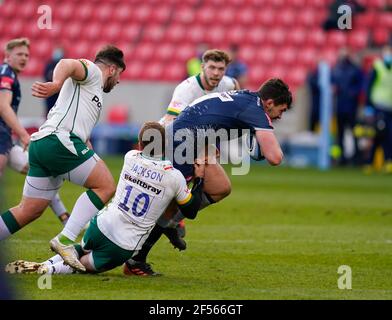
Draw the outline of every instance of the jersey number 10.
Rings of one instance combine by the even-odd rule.
[[[129,185],[125,187],[126,192],[125,197],[123,202],[119,204],[119,208],[125,211],[125,212],[129,212],[131,208],[133,214],[138,217],[143,216],[146,212],[149,206],[150,201],[150,197],[149,195],[145,193],[141,193],[136,196],[133,201],[132,208],[128,207],[128,204],[131,193],[133,189],[133,187]],[[143,208],[139,212],[137,211],[139,203],[143,198],[144,200]]]

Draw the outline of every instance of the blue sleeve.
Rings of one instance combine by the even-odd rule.
[[[264,111],[262,106],[250,105],[247,108],[238,115],[238,119],[246,124],[255,130],[264,130],[262,129],[272,130],[273,128],[272,123],[270,119],[266,113]]]

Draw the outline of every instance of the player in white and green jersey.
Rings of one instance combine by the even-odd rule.
[[[202,57],[202,70],[200,74],[188,78],[181,82],[175,89],[171,100],[167,108],[166,114],[159,122],[166,125],[175,119],[181,112],[183,110],[195,100],[207,94],[215,92],[222,92],[240,89],[239,85],[236,79],[224,75],[231,60],[228,54],[224,51],[216,49],[212,49],[205,52]]]
[[[109,170],[103,161],[94,153],[89,142],[90,135],[93,128],[98,121],[102,108],[102,100],[103,92],[108,93],[119,82],[120,74],[125,68],[122,51],[113,46],[106,46],[97,53],[94,62],[83,59],[62,59],[57,65],[53,74],[53,81],[44,83],[37,82],[32,86],[33,95],[39,98],[46,98],[60,91],[58,100],[48,116],[47,120],[31,138],[31,143],[29,149],[29,171],[25,181],[22,200],[19,205],[10,209],[2,214],[0,218],[0,240],[7,238],[24,226],[39,217],[47,207],[50,201],[61,186],[65,179],[88,189],[76,202],[69,219],[63,231],[50,242],[51,248],[62,256],[66,262],[76,268],[85,269],[77,259],[77,255],[72,244],[86,224],[104,205],[113,195],[115,191],[115,182]]]
[[[158,122],[146,122],[139,133],[139,144],[142,151],[132,150],[125,155],[124,162],[117,187],[116,193],[109,205],[102,210],[91,221],[80,245],[75,246],[80,254],[80,260],[88,272],[103,272],[121,265],[135,254],[141,247],[153,228],[156,221],[174,200],[186,217],[193,219],[196,215],[201,203],[202,190],[204,173],[204,163],[198,162],[195,166],[196,181],[191,192],[187,186],[186,181],[181,172],[174,168],[171,162],[162,158],[164,153],[165,130]],[[37,271],[40,273],[61,274],[74,272],[73,268],[63,263],[63,259],[57,255],[40,264],[18,260],[7,265],[6,270],[11,273],[24,273]]]

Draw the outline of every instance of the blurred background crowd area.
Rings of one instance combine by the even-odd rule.
[[[197,62],[202,51],[208,48],[227,49],[235,59],[236,69],[229,71],[239,79],[242,87],[254,90],[258,88],[262,82],[271,77],[280,77],[288,83],[295,96],[294,108],[282,122],[276,125],[278,137],[290,144],[296,141],[304,146],[317,147],[317,133],[319,129],[319,117],[317,69],[320,61],[326,61],[332,68],[331,82],[334,96],[334,116],[331,125],[331,135],[332,139],[331,156],[337,164],[369,164],[370,147],[375,136],[374,132],[363,138],[365,127],[355,130],[354,126],[367,121],[366,116],[374,116],[368,106],[369,76],[372,72],[374,61],[382,56],[382,48],[391,43],[392,25],[392,0],[360,0],[354,1],[312,0],[107,0],[27,1],[5,0],[0,3],[0,44],[2,48],[9,39],[24,36],[31,40],[31,56],[27,67],[20,78],[22,83],[22,101],[19,115],[26,125],[34,124],[46,115],[44,103],[31,97],[29,88],[33,82],[49,74],[60,57],[93,59],[95,52],[106,43],[116,44],[124,51],[127,67],[122,77],[122,82],[105,101],[106,106],[101,122],[117,125],[135,123],[134,129],[146,120],[159,119],[165,111],[175,86],[186,77],[197,72]],[[355,122],[340,122],[337,95],[354,86],[356,87],[355,108]],[[342,4],[350,6],[352,13],[352,28],[343,30],[337,28],[339,16],[338,9]],[[50,28],[39,27],[38,21],[49,8],[51,15]],[[342,62],[349,62],[356,71],[346,73]],[[312,164],[310,156],[296,161],[298,165]],[[124,130],[118,126],[116,135],[124,135]],[[107,149],[101,141],[103,152],[120,151]],[[111,131],[106,131],[106,135],[114,136]],[[343,80],[345,87],[339,87]],[[370,127],[375,127],[374,120]]]

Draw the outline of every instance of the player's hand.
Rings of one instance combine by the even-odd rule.
[[[61,87],[61,84],[54,82],[44,82],[46,83],[36,81],[32,86],[32,95],[39,98],[47,98],[55,94],[60,91]]]
[[[203,159],[197,158],[199,159],[195,159],[194,168],[194,173],[195,177],[197,177],[204,178],[205,170],[205,159]]]
[[[26,151],[30,143],[30,135],[27,133],[19,137],[23,148],[23,151]]]

